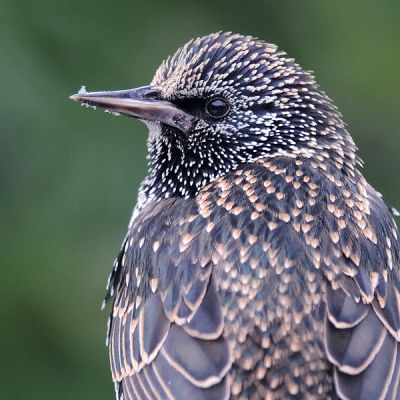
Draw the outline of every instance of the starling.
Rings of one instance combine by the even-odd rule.
[[[360,163],[354,142],[346,130],[340,114],[329,98],[319,89],[310,73],[303,70],[275,46],[251,37],[228,33],[216,33],[191,41],[162,63],[150,85],[130,90],[88,93],[84,88],[71,98],[86,105],[137,118],[148,126],[149,173],[142,183],[127,234],[109,279],[107,299],[113,300],[108,333],[111,368],[118,400],[143,399],[400,399],[399,379],[400,301],[399,261],[400,244],[393,214],[356,167]]]

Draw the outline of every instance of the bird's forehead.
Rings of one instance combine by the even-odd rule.
[[[178,96],[204,96],[209,92],[216,93],[224,91],[227,87],[231,90],[250,89],[261,89],[269,83],[268,71],[284,66],[284,62],[277,51],[276,46],[265,43],[252,38],[239,35],[223,34],[213,34],[190,42],[180,49],[171,57],[164,61],[156,73],[152,83],[159,88],[162,93],[168,100]],[[261,80],[263,84],[259,86]]]

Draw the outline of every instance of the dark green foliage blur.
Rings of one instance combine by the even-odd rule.
[[[306,69],[314,70],[317,81],[342,112],[365,163],[364,174],[390,205],[400,208],[400,6],[399,0],[365,1],[361,2],[306,0],[203,1],[199,2],[150,0],[111,1],[1,0],[0,7],[0,247],[1,276],[0,285],[0,399],[114,399],[114,391],[109,371],[105,334],[109,309],[100,312],[107,278],[124,235],[136,197],[137,188],[146,171],[146,127],[137,121],[83,108],[67,98],[85,84],[89,90],[125,89],[148,84],[161,61],[191,38],[222,30],[252,35],[277,44]]]

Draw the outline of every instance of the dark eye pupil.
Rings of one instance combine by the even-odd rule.
[[[209,114],[213,117],[218,118],[224,117],[228,112],[229,110],[229,106],[225,100],[221,99],[214,99],[209,101],[206,105],[206,109]]]

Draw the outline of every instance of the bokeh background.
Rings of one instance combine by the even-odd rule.
[[[345,1],[295,0],[209,1],[116,0],[112,1],[76,0],[2,0],[0,4],[0,315],[0,399],[114,399],[114,391],[110,376],[105,338],[108,310],[100,312],[107,278],[125,232],[136,197],[137,188],[146,171],[146,128],[136,121],[82,108],[67,98],[83,85],[89,90],[125,89],[148,84],[160,62],[189,39],[220,30],[250,34],[277,44],[306,69],[314,70],[318,83],[341,110],[365,162],[364,174],[390,205],[400,207],[400,1],[394,0],[353,2]]]

